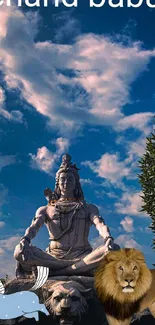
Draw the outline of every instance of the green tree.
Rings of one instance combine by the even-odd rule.
[[[139,179],[142,189],[143,194],[142,195],[143,203],[141,211],[145,212],[150,216],[152,220],[151,224],[149,228],[152,229],[154,236],[155,234],[155,133],[151,133],[151,135],[150,136],[146,138],[146,147],[145,152],[141,159],[140,160],[140,169],[141,171],[139,175]],[[155,235],[154,237],[152,246],[155,251]]]

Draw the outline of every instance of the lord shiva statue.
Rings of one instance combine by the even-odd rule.
[[[93,275],[96,268],[103,257],[110,250],[116,250],[120,248],[114,241],[109,229],[100,215],[97,207],[93,204],[89,204],[85,201],[83,192],[80,183],[79,170],[75,164],[72,164],[70,155],[66,154],[62,158],[62,162],[56,176],[55,188],[53,192],[49,189],[45,189],[45,195],[48,201],[48,204],[39,208],[36,212],[35,216],[31,224],[26,230],[24,235],[15,249],[14,256],[18,262],[17,263],[16,275],[19,277],[24,277],[31,271],[33,267],[40,266],[49,267],[51,275]],[[45,252],[31,244],[32,239],[34,238],[39,230],[45,223],[48,230],[50,238],[49,245]],[[103,244],[99,247],[93,250],[88,239],[90,227],[93,223],[103,239]]]

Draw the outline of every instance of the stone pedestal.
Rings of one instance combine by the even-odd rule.
[[[39,322],[36,322],[34,318],[28,319],[22,316],[15,319],[9,320],[0,320],[0,325],[18,325],[19,323],[22,325],[42,325],[46,324],[47,325],[108,325],[104,311],[104,307],[99,301],[96,295],[94,288],[94,281],[93,277],[79,276],[56,276],[48,279],[48,280],[43,287],[35,291],[39,298],[40,303],[44,303],[44,304],[49,312],[49,317],[39,311]],[[30,290],[34,284],[35,280],[29,279],[23,279],[19,280],[15,279],[6,283],[5,290],[5,294],[11,294],[17,292]],[[145,312],[138,320],[133,318],[132,325],[140,325],[147,324],[151,325],[155,324],[154,318],[149,314]],[[65,303],[68,302],[67,306],[63,304],[63,298]],[[67,312],[64,312],[65,307],[68,307]],[[67,301],[67,296],[69,297]]]

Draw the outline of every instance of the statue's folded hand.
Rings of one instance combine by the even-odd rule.
[[[112,239],[110,238],[106,241],[105,245],[106,249],[106,252],[110,250],[113,250],[114,243]]]
[[[106,251],[115,250],[119,250],[120,248],[120,246],[113,242],[115,241],[111,238],[109,238],[106,242],[105,247],[106,245]]]

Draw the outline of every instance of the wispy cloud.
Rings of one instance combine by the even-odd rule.
[[[87,166],[100,177],[106,179],[112,183],[116,183],[116,182],[121,180],[124,177],[128,176],[130,172],[130,169],[126,166],[125,162],[121,161],[120,160],[118,155],[116,154],[111,154],[107,153],[103,155],[102,155],[100,159],[96,161],[92,162],[90,161],[86,161],[82,163],[83,165]]]
[[[6,251],[10,251],[13,252],[15,248],[15,247],[19,242],[21,238],[21,236],[17,235],[18,236],[13,236],[5,239],[1,239],[0,242],[0,247]]]
[[[147,136],[150,131],[150,121],[152,117],[153,119],[154,114],[150,112],[147,112],[143,113],[138,113],[128,116],[124,117],[118,121],[117,126],[116,124],[116,129],[121,130],[125,130],[129,128],[135,128],[139,130]]]
[[[51,152],[48,148],[44,146],[40,148],[38,148],[37,153],[36,155],[31,153],[29,154],[31,158],[31,160],[30,164],[31,168],[38,169],[43,171],[49,174],[51,174],[55,165],[55,164],[59,159],[62,154],[66,153],[66,152],[68,149],[69,143],[67,139],[61,138],[57,138],[55,142],[56,147],[56,151],[55,153]]]
[[[3,90],[0,86],[0,115],[7,119],[8,120],[21,123],[23,122],[23,115],[21,111],[17,110],[13,110],[10,112],[6,110],[5,104],[6,96],[5,98],[4,88]]]
[[[10,277],[15,277],[15,270],[16,262],[13,256],[13,252],[15,248],[15,247],[19,242],[21,238],[21,236],[17,235],[13,236],[12,236],[5,239],[1,239],[0,242],[0,277],[4,277],[7,273]]]
[[[123,247],[130,248],[134,248],[138,249],[142,251],[142,246],[135,241],[132,237],[132,235],[128,235],[124,234],[126,235],[121,235],[116,238],[115,241],[115,242],[123,248]]]
[[[126,214],[136,216],[147,217],[147,216],[144,212],[140,212],[142,205],[142,197],[141,199],[142,192],[134,192],[136,193],[125,192],[120,199],[120,202],[116,202],[115,205],[117,213],[124,214]]]
[[[5,222],[1,221],[0,222],[0,228],[3,228],[5,226]]]
[[[4,251],[1,247],[0,250],[0,255],[4,255]]]
[[[41,114],[47,117],[50,125],[56,127],[62,134],[70,132],[75,135],[76,131],[86,123],[100,125],[110,125],[115,128],[116,122],[122,130],[132,127],[140,129],[148,123],[152,116],[151,112],[129,117],[124,117],[123,106],[130,101],[130,88],[132,83],[142,71],[146,69],[149,62],[155,55],[155,50],[144,50],[138,42],[126,46],[102,35],[86,34],[78,36],[71,45],[57,44],[48,41],[44,42],[34,42],[38,31],[40,18],[35,12],[24,13],[18,10],[14,7],[8,8],[3,7],[3,11],[0,12],[1,27],[0,34],[1,45],[0,48],[0,60],[8,90],[14,88],[19,89],[24,100],[31,105]],[[140,125],[135,123],[140,117]],[[69,70],[69,74],[65,73]]]
[[[126,216],[123,220],[121,220],[120,224],[121,224],[125,231],[130,233],[131,232],[132,233],[135,229],[134,230],[133,219],[130,217]]]
[[[5,167],[9,165],[14,164],[16,161],[16,156],[12,155],[0,155],[0,170]]]
[[[108,187],[111,183],[126,192],[125,186],[123,182],[128,180],[137,179],[137,174],[139,170],[139,158],[144,154],[146,146],[146,138],[144,133],[134,141],[129,140],[123,136],[117,136],[116,143],[124,150],[126,155],[122,161],[121,155],[117,152],[113,154],[108,153],[104,153],[98,160],[92,161],[83,161],[82,163],[84,166],[88,167],[99,177],[104,179],[103,187],[104,186]],[[151,130],[151,127],[149,127],[149,134]]]
[[[92,180],[91,179],[87,179],[81,178],[80,181],[82,185],[89,185],[87,186],[92,185],[94,184]]]
[[[124,165],[129,167],[130,168],[130,172],[128,176],[127,174],[127,179],[137,179],[137,174],[139,171],[139,160],[143,155],[145,153],[146,143],[146,136],[145,131],[143,134],[134,140],[128,140],[128,138],[124,136],[118,136],[116,140],[116,143],[126,151],[126,157],[124,160]],[[147,127],[147,132],[148,130],[147,137],[151,132],[152,131],[153,133],[153,124],[151,127],[151,125]]]
[[[136,161],[140,158],[138,157],[142,157],[143,153],[144,154],[146,146],[146,139],[145,137],[141,137],[137,139],[135,140],[137,141],[126,141],[126,143],[128,150],[127,148],[128,153],[128,157],[126,161],[128,160],[130,163],[130,161],[132,162],[136,160]]]

